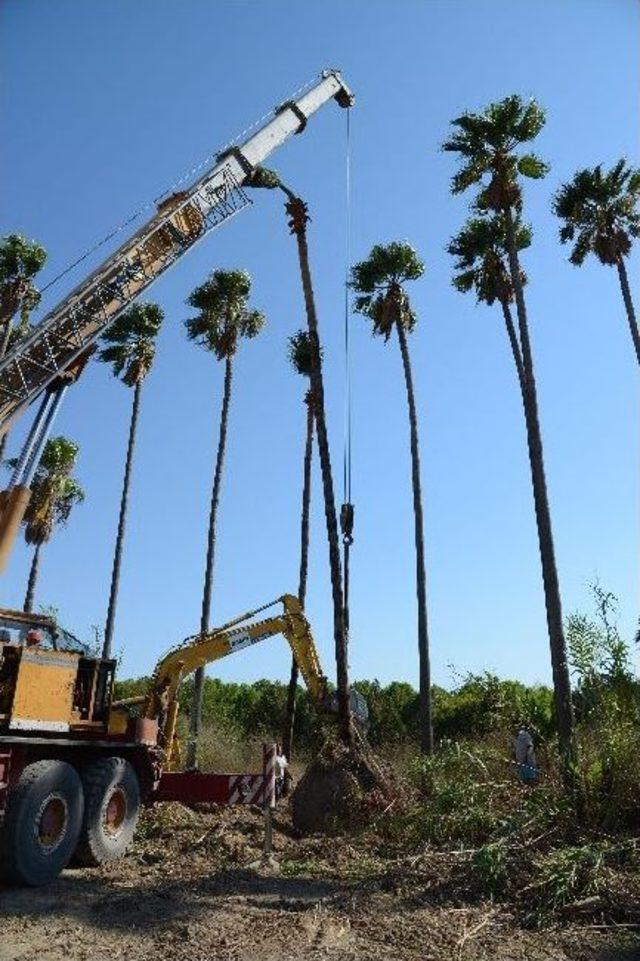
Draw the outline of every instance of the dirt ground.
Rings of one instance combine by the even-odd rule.
[[[260,811],[236,808],[194,813],[174,804],[144,814],[136,845],[125,860],[101,869],[68,869],[55,884],[42,890],[0,890],[0,961],[92,961],[184,959],[190,961],[352,961],[484,961],[640,961],[640,933],[628,928],[609,929],[595,924],[528,930],[520,926],[508,908],[497,905],[444,903],[434,895],[428,877],[418,875],[407,885],[393,864],[364,842],[337,838],[295,839],[286,813],[276,815],[273,867],[259,866],[264,824]]]

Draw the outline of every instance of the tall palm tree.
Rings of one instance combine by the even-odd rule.
[[[514,292],[508,267],[504,223],[500,215],[488,216],[471,217],[462,229],[451,241],[446,250],[456,258],[453,286],[462,293],[474,291],[478,301],[491,306],[497,301],[500,305],[524,403],[525,399],[524,371],[519,341],[512,314]],[[516,235],[518,251],[529,247],[531,242],[531,229],[518,221]],[[521,269],[521,282],[526,284],[526,276]]]
[[[340,734],[344,744],[353,745],[353,729],[351,717],[347,643],[337,513],[326,418],[322,364],[322,352],[311,273],[307,234],[307,225],[310,219],[306,203],[281,181],[276,172],[260,167],[254,171],[251,186],[269,189],[279,188],[286,196],[285,208],[291,233],[296,239],[309,338],[314,362],[310,380],[314,403],[315,425],[322,479],[332,592],[337,691]]]
[[[306,407],[306,430],[303,463],[303,476],[300,539],[300,558],[298,592],[298,598],[303,609],[305,604],[308,572],[309,530],[311,491],[311,474],[314,428],[314,415],[312,391],[310,387],[305,391],[304,400]],[[296,373],[310,380],[313,369],[313,351],[308,332],[304,330],[300,330],[288,340],[288,358],[292,367]],[[284,731],[283,736],[283,750],[286,757],[291,759],[295,715],[296,697],[299,673],[297,663],[293,656],[288,689]]]
[[[545,599],[554,686],[555,706],[560,749],[568,776],[574,759],[573,724],[570,677],[550,511],[544,464],[542,437],[540,428],[535,375],[518,247],[518,227],[522,204],[520,177],[541,179],[549,167],[534,153],[519,153],[517,149],[535,138],[545,124],[545,113],[535,100],[525,102],[516,94],[499,102],[490,104],[481,114],[466,113],[453,121],[454,133],[443,145],[443,150],[459,154],[461,165],[452,182],[452,193],[458,194],[475,185],[480,186],[476,207],[500,215],[504,231],[504,242],[517,315],[519,344],[522,361],[526,422]]]
[[[387,343],[395,329],[398,337],[406,387],[409,418],[416,564],[416,587],[418,611],[419,690],[419,729],[421,749],[430,754],[433,750],[433,730],[426,586],[426,571],[418,428],[412,369],[407,336],[415,329],[417,318],[404,287],[405,282],[420,278],[425,269],[415,250],[408,243],[394,242],[387,245],[374,245],[367,259],[353,266],[351,273],[351,286],[359,294],[354,307],[372,321],[373,335],[382,336]]]
[[[14,315],[20,310],[19,328],[23,333],[28,326],[29,313],[40,303],[40,294],[33,282],[34,277],[44,265],[47,257],[45,249],[35,241],[30,241],[17,234],[10,234],[0,239],[0,361],[4,357],[11,344],[13,327],[12,322]],[[0,440],[0,462],[3,457],[7,438],[6,432]],[[17,346],[15,341],[12,346]]]
[[[31,487],[31,498],[24,517],[26,543],[35,546],[23,608],[25,612],[32,612],[35,589],[39,573],[41,548],[50,540],[55,528],[66,525],[74,505],[84,500],[84,491],[76,479],[72,476],[79,449],[77,444],[65,437],[59,436],[47,441]]]
[[[265,323],[264,314],[247,306],[251,290],[251,279],[248,273],[242,270],[227,271],[219,269],[214,271],[205,282],[194,289],[186,303],[196,310],[198,314],[185,322],[188,338],[211,353],[226,364],[217,453],[211,499],[200,629],[202,635],[209,630],[216,541],[216,528],[227,436],[234,359],[241,339],[252,339],[259,334]],[[188,765],[194,767],[197,760],[197,741],[201,727],[202,700],[204,685],[204,668],[196,670],[194,681],[193,700],[190,723],[191,737],[188,749]]]
[[[156,303],[134,303],[121,314],[101,338],[104,346],[99,355],[99,359],[111,365],[113,373],[128,387],[133,389],[132,406],[118,524],[112,569],[109,600],[103,644],[103,658],[111,658],[117,604],[133,464],[142,389],[143,383],[153,364],[156,346],[155,342],[164,317],[163,311]]]
[[[602,264],[617,267],[618,274],[630,331],[638,363],[640,364],[640,333],[631,294],[625,261],[631,250],[632,240],[640,237],[640,212],[637,207],[640,196],[640,169],[631,169],[622,158],[608,171],[603,171],[602,165],[578,171],[570,182],[563,185],[553,199],[553,212],[564,222],[560,230],[561,243],[571,242],[573,246],[569,259],[576,266],[582,265],[588,254],[593,253]]]

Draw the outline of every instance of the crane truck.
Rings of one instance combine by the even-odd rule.
[[[208,634],[192,637],[160,659],[144,698],[122,703],[113,699],[115,661],[97,657],[43,616],[0,609],[0,875],[13,882],[36,886],[52,879],[74,858],[82,864],[97,864],[122,856],[132,838],[141,805],[170,800],[245,803],[272,801],[272,768],[266,760],[260,775],[214,774],[177,770],[180,753],[177,737],[178,691],[181,681],[196,668],[280,632],[287,638],[314,703],[335,711],[307,621],[295,597],[283,595],[283,615],[249,623],[261,607]],[[220,153],[211,167],[187,188],[163,198],[152,218],[48,312],[32,332],[0,361],[0,438],[38,398],[41,402],[6,490],[0,492],[0,571],[4,568],[29,502],[31,482],[67,387],[74,383],[101,335],[140,294],[206,235],[252,203],[245,189],[257,167],[291,135],[303,132],[310,117],[329,99],[349,108],[354,97],[337,70],[326,70],[310,87],[277,107],[273,116],[243,140]],[[352,707],[357,718],[367,716],[365,703],[352,691]]]
[[[266,764],[259,774],[203,773],[196,770],[179,770],[181,753],[177,730],[180,685],[194,670],[280,633],[287,639],[313,702],[320,711],[336,712],[337,706],[321,668],[311,628],[296,597],[286,594],[276,601],[246,613],[204,635],[194,635],[167,652],[157,663],[144,696],[118,701],[113,699],[115,662],[94,656],[45,616],[0,610],[0,877],[9,882],[34,886],[50,882],[73,859],[81,865],[98,865],[123,856],[132,840],[141,806],[166,801],[259,804],[267,800],[269,780]],[[352,707],[357,721],[366,722],[367,708],[361,696],[352,691]],[[256,615],[280,602],[283,613],[255,621]]]

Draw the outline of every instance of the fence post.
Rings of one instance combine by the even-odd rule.
[[[273,824],[272,817],[276,802],[276,766],[277,744],[263,744],[263,806],[265,818],[265,835],[263,851],[263,859],[269,859],[272,853],[273,841]]]

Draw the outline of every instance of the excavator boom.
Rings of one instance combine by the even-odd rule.
[[[161,658],[156,667],[147,693],[143,700],[143,714],[150,722],[159,722],[159,742],[163,748],[170,769],[176,764],[178,754],[175,733],[178,711],[178,692],[181,682],[194,671],[225,656],[279,634],[286,638],[311,697],[318,707],[332,712],[338,710],[335,696],[330,694],[326,677],[322,671],[312,632],[298,599],[294,595],[286,594],[276,600],[255,610],[246,613],[204,635],[195,635],[188,638]],[[351,691],[351,706],[357,720],[366,724],[368,714],[366,703],[360,694]],[[254,619],[256,615],[278,603],[283,605],[283,614],[259,620]],[[125,708],[133,702],[119,702]]]

